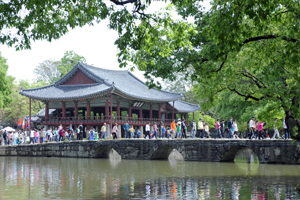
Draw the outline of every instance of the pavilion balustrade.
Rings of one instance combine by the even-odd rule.
[[[43,123],[48,124],[56,124],[56,123],[60,124],[65,124],[88,123],[97,123],[95,122],[101,123],[105,123],[103,122],[109,123],[109,122],[122,124],[126,123],[140,125],[145,125],[149,122],[152,126],[155,122],[158,124],[162,121],[166,124],[170,124],[172,121],[171,119],[167,119],[149,118],[142,118],[123,116],[112,116],[112,121],[110,116],[79,116],[77,117],[52,117],[44,118]]]

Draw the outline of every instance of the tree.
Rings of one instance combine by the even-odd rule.
[[[15,83],[12,83],[12,92],[10,96],[11,96],[11,103],[7,105],[2,109],[0,110],[4,113],[3,115],[4,121],[9,123],[15,125],[20,117],[28,116],[29,114],[29,101],[28,97],[22,96],[24,95],[19,94],[21,88],[33,88],[40,87],[48,85],[48,83],[44,81],[38,81],[35,83],[30,84],[28,80],[21,80]],[[32,99],[31,104],[32,115],[36,114],[44,106],[43,102],[36,100]]]
[[[38,65],[34,70],[34,73],[36,77],[36,80],[41,80],[47,82],[52,83],[58,78],[59,78],[61,73],[60,72],[58,69],[58,67],[60,64],[60,62],[59,61],[55,61],[51,59],[50,60],[46,60]]]
[[[45,2],[27,1],[2,3],[0,11],[3,22],[0,26],[2,43],[11,45],[16,43],[16,48],[30,47],[30,40],[58,38],[67,32],[68,26],[72,28],[99,21],[107,16],[110,20],[109,27],[117,31],[119,36],[115,43],[119,49],[118,58],[121,67],[131,66],[144,72],[148,85],[162,87],[159,83],[155,82],[154,77],[175,81],[174,73],[183,72],[189,75],[194,84],[194,91],[205,101],[200,104],[203,109],[207,109],[217,104],[219,92],[229,91],[238,95],[246,100],[261,102],[265,104],[269,103],[272,109],[283,109],[287,118],[289,131],[295,139],[300,140],[300,134],[299,85],[299,48],[300,2],[296,0],[274,0],[270,1],[234,0],[217,0],[211,1],[211,8],[206,12],[199,0],[171,0],[171,5],[164,10],[150,15],[146,10],[153,1],[149,0],[110,0],[111,4],[106,4],[101,1],[77,0],[64,2],[49,1]],[[21,42],[8,34],[3,34],[4,27],[17,29],[17,36],[22,36]],[[175,20],[172,16],[172,8],[183,18]],[[28,13],[23,16],[18,14],[23,6]],[[188,70],[192,66],[194,70],[190,75]],[[192,18],[193,23],[189,22],[188,18]],[[296,125],[297,133],[293,132]]]
[[[78,62],[79,61],[83,63],[86,63],[86,59],[84,57],[77,54],[73,51],[66,51],[61,59],[60,63],[58,67],[58,69],[60,72],[60,77],[62,77],[68,73]]]
[[[57,39],[66,34],[70,28],[81,27],[87,24],[92,25],[96,22],[100,21],[108,16],[109,10],[104,1],[98,0],[83,0],[61,1],[56,1],[52,0],[48,1],[37,1],[33,0],[23,1],[17,1],[10,0],[6,1],[1,1],[0,4],[1,21],[0,28],[1,32],[0,37],[1,44],[6,44],[10,46],[15,45],[16,50],[25,49],[23,48],[30,49],[31,41],[45,39],[51,42],[53,39]]]
[[[4,108],[3,107],[11,102],[11,98],[10,94],[12,93],[12,83],[14,80],[15,79],[11,76],[8,76],[7,73],[8,68],[7,61],[1,54],[1,51],[0,53],[0,108]]]
[[[299,71],[300,62],[299,45],[300,21],[299,14],[300,2],[293,0],[253,1],[249,0],[243,1],[234,0],[228,1],[223,0],[217,1],[212,1],[212,6],[209,11],[203,12],[199,1],[171,1],[177,11],[184,19],[173,20],[168,10],[156,15],[143,15],[144,19],[136,26],[132,26],[134,19],[130,18],[124,22],[112,23],[111,27],[119,31],[119,37],[116,43],[120,50],[119,57],[120,66],[124,67],[131,63],[140,70],[145,72],[148,85],[152,87],[161,85],[156,83],[153,77],[174,81],[176,73],[183,72],[189,75],[194,84],[194,90],[201,99],[206,99],[201,104],[202,109],[208,109],[218,104],[218,94],[223,91],[228,91],[241,97],[246,101],[255,101],[268,106],[268,109],[278,110],[283,109],[287,118],[289,131],[294,139],[300,140],[300,134],[294,132],[293,126],[297,126],[297,132],[300,132],[299,90],[300,86]],[[185,19],[192,16],[194,23],[190,23]],[[193,65],[193,72],[191,75],[188,70]]]

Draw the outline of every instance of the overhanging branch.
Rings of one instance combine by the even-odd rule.
[[[128,0],[124,1],[120,0],[122,1],[116,0],[109,0],[112,2],[117,5],[123,5],[131,3],[134,3],[138,1],[139,0]]]
[[[280,37],[284,40],[293,42],[297,42],[299,40],[292,38],[290,38],[286,36],[280,36],[270,35],[267,35],[263,36],[259,36],[250,38],[246,40],[241,44],[239,45],[242,46],[250,42],[264,40],[269,39],[273,39],[280,38]]]
[[[214,72],[219,72],[222,68],[227,59],[227,55],[229,54],[226,54],[225,57],[225,59],[222,63],[219,69]]]
[[[264,98],[269,97],[270,97],[269,95],[263,96],[259,98],[253,96],[249,94],[245,95],[247,94],[243,94],[238,91],[234,88],[233,89],[228,87],[229,90],[233,92],[234,92],[240,96],[244,97],[246,101],[249,99],[251,99],[257,101],[263,100]]]

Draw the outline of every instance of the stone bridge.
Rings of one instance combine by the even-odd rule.
[[[257,156],[260,162],[260,163],[293,164],[300,164],[300,143],[296,143],[292,144],[291,140],[242,140],[202,139],[170,140],[166,140],[123,139],[119,140],[91,141],[77,141],[54,143],[35,144],[29,145],[3,146],[0,147],[0,156],[29,156],[60,157],[96,158],[108,158],[110,153],[113,149],[120,155],[122,159],[155,160],[167,160],[171,152],[175,149],[181,154],[186,161],[213,162],[233,162],[236,154],[241,150],[248,148],[252,150]]]

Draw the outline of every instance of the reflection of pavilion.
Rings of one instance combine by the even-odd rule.
[[[169,124],[176,114],[186,115],[187,113],[199,110],[199,106],[181,101],[182,95],[178,93],[175,93],[153,89],[149,89],[144,83],[127,70],[111,70],[99,68],[84,64],[79,62],[68,74],[55,83],[44,87],[29,89],[22,89],[21,94],[30,98],[44,101],[46,106],[45,115],[42,119],[42,124],[46,126],[57,126],[61,124],[65,126],[72,124],[77,127],[81,122],[88,129],[92,126],[97,128],[105,122],[111,124],[116,122],[121,125],[127,122],[135,126],[144,126],[148,120],[151,124],[163,120],[165,124]],[[51,109],[51,115],[48,114]]]

